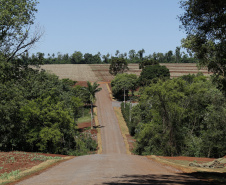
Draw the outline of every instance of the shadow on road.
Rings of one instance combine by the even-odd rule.
[[[102,184],[109,185],[119,185],[121,184],[126,185],[130,185],[134,184],[139,185],[167,185],[165,184],[174,185],[172,184],[181,185],[219,185],[222,183],[218,183],[208,182],[204,179],[201,180],[193,177],[194,176],[196,176],[196,174],[191,174],[185,174],[165,175],[158,175],[154,174],[148,175],[125,175],[118,177],[114,177],[112,182],[106,182]]]
[[[92,126],[95,128],[101,128],[106,126],[99,125],[97,126]]]

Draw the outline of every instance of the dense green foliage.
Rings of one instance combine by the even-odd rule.
[[[0,149],[5,151],[14,150],[32,151],[68,154],[72,153],[77,154],[84,153],[84,151],[95,150],[96,144],[90,141],[90,137],[80,136],[76,129],[76,119],[82,115],[80,110],[86,100],[84,95],[81,96],[81,90],[85,94],[84,90],[81,88],[72,88],[69,84],[73,83],[68,80],[59,80],[57,76],[45,72],[27,68],[18,70],[13,64],[4,62],[2,60],[0,68],[1,79],[0,80]]]
[[[128,94],[129,90],[133,92],[132,93],[136,90],[137,86],[137,81],[138,79],[136,75],[134,74],[129,74],[123,73],[125,74],[117,74],[115,78],[113,79],[111,83],[112,91],[113,95],[118,99],[122,99],[124,97],[125,100],[125,96],[128,97]]]
[[[120,58],[114,57],[110,60],[111,62],[111,63],[109,67],[109,73],[115,76],[115,75],[119,74],[123,74],[122,73],[127,71],[128,69],[128,65],[127,61],[123,58]]]
[[[139,64],[139,69],[142,69],[143,70],[146,66],[151,65],[155,65],[159,64],[158,60],[149,59],[146,59],[142,60]]]
[[[125,103],[125,106],[124,103],[125,102],[121,103],[121,111],[124,119],[126,123],[129,130],[130,135],[133,136],[134,136],[135,132],[136,125],[134,123],[136,122],[132,121],[134,122],[131,121],[132,115],[132,104],[130,103]]]
[[[155,65],[149,65],[144,68],[141,73],[139,79],[139,84],[142,86],[150,84],[150,83],[155,81],[159,79],[159,78],[163,79],[167,79],[170,78],[170,73],[168,68],[164,66],[160,66],[159,64]]]
[[[209,1],[201,0],[185,0],[181,2],[181,6],[185,11],[184,15],[179,16],[183,27],[187,33],[187,38],[182,40],[183,47],[187,48],[189,53],[194,53],[194,55],[198,60],[198,64],[201,66],[207,66],[209,71],[213,72],[215,75],[215,81],[218,82],[218,87],[226,94],[226,31],[226,27],[225,29],[226,21],[226,15],[225,11],[226,7],[226,0],[207,0]]]
[[[225,145],[226,141],[226,108],[225,99],[222,93],[214,86],[212,82],[201,75],[196,76],[192,75],[188,75],[181,78],[164,81],[160,80],[156,84],[152,84],[145,89],[141,96],[139,104],[133,108],[132,119],[132,123],[137,126],[135,129],[137,144],[135,151],[138,155],[139,154],[171,155],[169,156],[180,155],[192,156],[221,157],[225,155],[226,147]]]
[[[34,15],[37,11],[36,7],[38,3],[34,0],[1,0],[0,3],[0,91],[0,151],[18,150],[38,152],[45,152],[78,155],[85,154],[96,149],[97,145],[89,135],[84,135],[77,132],[76,121],[81,115],[81,107],[90,100],[87,91],[82,87],[77,86],[74,88],[71,87],[76,83],[68,79],[59,80],[57,76],[32,68],[28,65],[45,63],[44,54],[40,53],[35,57],[30,58],[27,51],[38,41],[41,36],[40,32],[35,29],[33,37],[30,34],[30,28],[34,23]],[[84,56],[86,61],[90,61],[90,57],[88,55]]]

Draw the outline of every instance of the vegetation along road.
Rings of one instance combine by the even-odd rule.
[[[80,184],[78,185],[87,184],[159,184],[207,184],[190,177],[175,169],[170,167],[166,167],[143,156],[130,155],[126,154],[126,148],[119,128],[117,119],[113,109],[111,99],[106,84],[101,84],[102,90],[97,95],[97,102],[98,118],[101,129],[102,146],[103,150],[102,154],[88,155],[74,158],[58,165],[40,174],[18,183],[18,185],[30,185],[53,184],[55,185],[60,184],[69,185]]]

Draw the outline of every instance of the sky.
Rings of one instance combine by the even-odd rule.
[[[129,52],[132,48],[136,51],[143,49],[145,50],[145,55],[151,54],[154,52],[160,52],[164,53],[170,50],[175,51],[176,47],[181,45],[181,39],[186,37],[185,32],[179,28],[181,24],[177,16],[183,13],[183,11],[180,7],[179,0],[38,0],[39,2],[37,7],[38,11],[35,16],[35,24],[39,25],[44,32],[44,33],[40,41],[30,51],[30,53],[34,53],[41,52],[46,54],[51,53],[50,54],[59,52],[62,54],[71,54],[76,51],[81,51],[83,54],[88,53],[95,54],[99,52],[102,54],[109,54],[114,55],[116,50],[120,50],[120,53]]]

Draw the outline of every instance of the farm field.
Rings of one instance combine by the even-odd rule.
[[[96,76],[89,65],[83,64],[54,64],[50,65],[42,65],[41,68],[49,72],[56,74],[60,79],[67,78],[68,78],[75,81],[99,81],[98,77]]]
[[[31,174],[44,169],[52,165],[57,162],[61,161],[69,157],[65,155],[54,154],[34,153],[24,152],[14,151],[12,152],[0,152],[0,184],[1,184],[8,181],[13,181],[15,177],[20,178]],[[36,167],[35,169],[29,170],[34,167]]]
[[[50,64],[48,65],[42,65],[41,68],[57,75],[60,79],[64,78],[68,78],[77,81],[89,81],[93,82],[95,81],[110,82],[114,77],[113,75],[109,74],[109,68],[110,64]],[[207,69],[201,69],[199,70],[196,65],[197,64],[191,63],[163,63],[159,64],[162,65],[166,66],[169,70],[171,75],[171,78],[173,78],[189,74],[198,74],[196,73],[201,72],[206,76],[210,76],[211,74],[210,72],[209,74]],[[132,74],[130,73],[135,74],[139,76],[141,71],[138,64],[130,64],[128,65],[129,69],[127,73]]]

